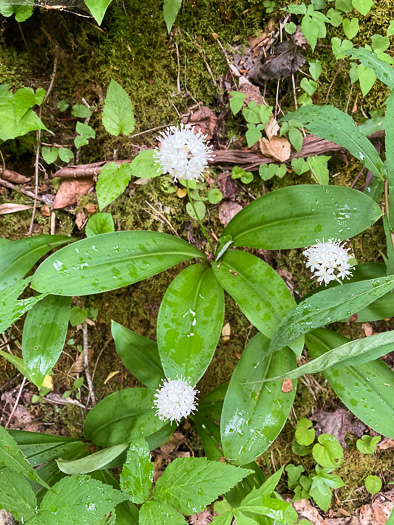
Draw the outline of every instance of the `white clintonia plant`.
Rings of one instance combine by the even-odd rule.
[[[201,131],[197,131],[189,125],[184,126],[182,123],[180,127],[172,126],[167,128],[157,139],[161,144],[160,148],[156,148],[154,156],[157,160],[156,163],[160,165],[160,170],[171,175],[176,183],[177,179],[195,180],[203,180],[203,174],[207,168],[209,160],[213,160],[212,147],[207,144],[206,136],[201,133]]]
[[[171,424],[174,420],[178,425],[182,418],[186,418],[196,410],[196,401],[195,397],[198,392],[186,379],[181,376],[174,380],[169,379],[163,380],[163,384],[158,388],[155,397],[154,404],[157,409],[156,413],[159,418],[164,421],[170,420]]]
[[[348,263],[354,256],[351,252],[349,255],[350,248],[345,248],[337,239],[329,239],[328,242],[320,242],[303,251],[303,255],[307,258],[306,266],[314,273],[312,277],[317,277],[318,282],[327,284],[333,280],[339,281],[342,279],[349,278],[352,274],[351,270],[354,266]]]

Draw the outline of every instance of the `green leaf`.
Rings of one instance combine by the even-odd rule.
[[[296,441],[301,445],[305,446],[309,446],[314,441],[315,437],[315,430],[312,423],[309,419],[305,418],[301,418],[297,423],[296,427],[295,436]]]
[[[220,203],[223,198],[223,194],[216,188],[214,188],[210,190],[208,194],[208,201],[212,204],[214,205]]]
[[[64,162],[68,163],[74,156],[73,152],[68,148],[61,147],[59,150],[59,158]]]
[[[310,494],[313,498],[317,504],[322,510],[327,511],[330,505],[332,496],[331,489],[339,488],[345,486],[345,484],[339,476],[333,475],[329,473],[331,471],[328,469],[323,469],[318,466],[316,468],[317,475],[313,477],[312,482],[311,488],[309,490]]]
[[[338,11],[332,8],[330,8],[327,12],[326,14],[330,21],[331,25],[335,27],[339,27],[342,22],[343,16],[342,18],[342,14]]]
[[[314,12],[312,17],[308,14],[305,15],[302,20],[301,25],[302,32],[305,37],[310,45],[313,51],[314,51],[318,38],[324,38],[326,35],[326,30],[325,23],[316,16],[317,12]]]
[[[159,311],[157,325],[157,338],[160,357],[166,377],[174,380],[178,376],[184,376],[194,386],[204,373],[212,358],[221,334],[224,317],[224,296],[223,289],[217,281],[212,268],[206,264],[202,263],[190,266],[181,272],[168,287],[161,304]]]
[[[171,506],[163,502],[158,502],[154,500],[150,500],[141,507],[139,515],[139,525],[185,525],[186,523],[184,517]]]
[[[106,97],[102,114],[102,121],[106,131],[112,135],[117,136],[122,133],[125,135],[130,135],[134,129],[135,125],[133,105],[125,90],[115,81],[111,80]]]
[[[38,268],[32,279],[32,287],[37,290],[59,295],[76,296],[89,295],[124,287],[152,276],[190,258],[205,258],[204,254],[187,242],[164,233],[144,231],[123,231],[100,235],[90,238],[81,240],[57,252],[45,260]]]
[[[319,60],[313,60],[309,61],[309,71],[312,77],[315,81],[317,81],[321,74],[322,70],[322,62]]]
[[[79,118],[86,118],[91,117],[92,113],[92,111],[86,106],[82,104],[77,104],[72,107],[72,109],[71,114],[76,117]]]
[[[373,496],[379,492],[381,490],[382,486],[382,482],[380,478],[380,477],[373,475],[368,475],[365,480],[365,486],[368,492]]]
[[[279,520],[280,523],[289,523],[293,524],[297,522],[298,515],[296,511],[292,508],[291,504],[276,498],[264,497],[263,498],[255,496],[253,500],[252,497],[247,504],[243,501],[239,510],[245,512],[266,516],[274,520]],[[254,495],[254,493],[259,491],[251,491],[250,497]]]
[[[95,452],[80,459],[72,460],[67,460],[61,459],[57,460],[57,465],[61,471],[67,474],[84,474],[105,468],[117,458],[129,447],[129,443],[117,445]]]
[[[323,139],[329,140],[345,148],[356,158],[360,160],[377,178],[382,178],[385,174],[384,165],[375,148],[372,144],[358,128],[353,119],[347,114],[331,106],[314,106],[303,107],[292,113],[288,113],[281,120],[282,123],[292,119],[298,120],[312,133]]]
[[[45,146],[41,148],[41,153],[44,160],[47,164],[51,164],[55,162],[57,160],[59,151],[57,147],[53,147],[51,148]]]
[[[394,231],[394,155],[394,92],[393,90],[386,103],[386,136],[385,140],[387,165],[389,188],[389,228],[391,232]]]
[[[170,33],[172,27],[175,21],[180,9],[182,5],[182,0],[164,0],[163,7],[163,14],[164,18],[167,28],[168,33]]]
[[[76,136],[74,140],[74,144],[77,149],[79,149],[84,146],[88,144],[90,142],[83,136]]]
[[[305,468],[301,465],[296,466],[292,464],[290,464],[286,466],[285,470],[288,476],[288,486],[289,490],[294,490],[294,489],[297,485],[301,475],[305,470]]]
[[[85,231],[87,238],[93,237],[105,233],[110,233],[115,231],[113,219],[111,213],[96,213],[90,217],[85,227]]]
[[[390,45],[390,40],[388,36],[384,36],[375,34],[376,35],[372,35],[371,39],[372,43],[372,48],[375,53],[382,53],[388,49]]]
[[[352,40],[357,34],[359,30],[359,22],[357,18],[354,18],[350,20],[345,18],[342,22],[344,32],[346,36],[349,40]]]
[[[368,196],[349,188],[337,186],[299,185],[288,187],[268,193],[255,200],[238,213],[230,222],[224,230],[221,236],[231,236],[235,246],[249,247],[272,250],[296,248],[308,246],[315,244],[317,239],[332,237],[342,241],[356,235],[370,226],[380,218],[382,213],[379,207]]]
[[[245,135],[249,149],[251,147],[262,138],[262,132],[252,125],[247,131]]]
[[[320,464],[321,466],[333,469],[339,466],[342,462],[343,454],[343,450],[341,445],[337,439],[333,436],[329,434],[321,434],[318,438],[318,443],[315,444],[312,451],[313,456],[316,462]]]
[[[307,93],[311,96],[314,94],[318,86],[317,82],[314,81],[305,77],[303,77],[300,83],[301,88]]]
[[[330,323],[336,322],[351,315],[374,301],[394,288],[394,276],[390,276],[353,283],[343,284],[340,290],[333,288],[325,290],[305,299],[286,315],[277,329],[270,345],[270,350],[274,351],[281,348],[302,334],[306,334],[314,329]]]
[[[371,8],[373,5],[373,0],[352,0],[352,2],[353,8],[357,10],[361,15],[366,16],[369,12]]]
[[[142,383],[149,388],[157,388],[159,384],[164,377],[164,373],[158,351],[157,344],[153,341],[137,334],[117,323],[113,320],[111,326],[112,335],[115,341],[116,351],[125,367]]]
[[[6,288],[12,284],[17,284],[31,269],[40,258],[48,252],[56,247],[74,240],[74,238],[62,236],[41,235],[43,236],[27,237],[17,241],[10,241],[7,245],[7,249],[1,250],[0,257],[0,290]]]
[[[148,446],[145,440],[137,441],[131,444],[127,454],[127,458],[124,464],[120,478],[120,484],[123,492],[131,496],[131,499],[134,503],[141,504],[148,499],[153,481],[154,466],[152,462]]]
[[[235,115],[242,109],[246,95],[246,94],[239,92],[235,91],[231,91],[230,93],[231,97],[229,100],[230,106],[231,112],[232,110],[233,115]]]
[[[56,363],[61,353],[65,342],[70,313],[71,297],[65,297],[49,295],[39,302],[28,312],[23,329],[22,340],[22,352],[24,363],[28,370],[30,378],[39,389],[41,387],[45,377]]]
[[[70,325],[74,327],[82,324],[86,321],[88,314],[87,310],[82,308],[78,306],[76,306],[71,309],[69,316]]]
[[[66,99],[62,99],[62,100],[58,102],[57,107],[61,113],[67,110],[69,106],[69,104]]]
[[[80,134],[83,137],[87,139],[91,138],[95,138],[95,132],[92,127],[86,124],[79,122],[77,122],[76,127],[76,132]]]
[[[88,525],[96,525],[103,517],[114,509],[116,505],[127,499],[127,496],[109,486],[86,475],[74,475],[69,477],[65,477],[53,486],[45,495],[42,500],[39,511],[39,516],[43,523],[52,523],[56,522],[57,525],[69,525],[76,522],[81,523]]]
[[[220,495],[228,491],[249,474],[249,470],[214,461],[209,461],[205,458],[186,457],[177,459],[168,465],[163,474],[157,482],[153,490],[152,497],[161,503],[165,503],[175,507],[183,514],[191,515],[202,511]]]
[[[7,467],[16,473],[26,477],[30,480],[36,482],[44,487],[49,488],[47,484],[45,483],[28,462],[15,441],[11,436],[4,428],[0,427],[0,467]],[[3,471],[1,468],[0,473]]]
[[[269,340],[261,334],[257,334],[247,345],[231,378],[224,402],[221,420],[221,433],[223,450],[227,459],[241,465],[251,461],[263,453],[274,441],[285,424],[293,403],[295,395],[295,384],[291,392],[284,393],[281,389],[282,382],[272,382],[267,389],[261,380],[284,372],[296,363],[295,355],[288,347],[270,356],[267,352]]]
[[[394,331],[389,331],[361,339],[351,341],[329,351],[317,358],[291,371],[280,377],[272,379],[295,379],[307,374],[321,372],[338,364],[341,363],[341,366],[354,366],[374,360],[389,353],[393,347],[394,341]]]
[[[373,69],[367,68],[360,64],[356,67],[356,71],[360,84],[361,89],[363,96],[367,95],[373,86],[377,78],[375,73]]]
[[[394,380],[394,373],[381,359],[354,367],[333,367],[324,371],[323,374],[335,392],[348,409],[352,412],[362,421],[377,432],[387,437],[394,438],[394,434],[392,422],[392,416],[394,409],[394,397],[391,391]],[[308,350],[314,359],[332,349],[350,341],[346,338],[329,330],[319,329],[307,335],[306,342]]]
[[[387,36],[389,37],[393,35],[394,33],[394,20],[391,20],[388,28],[387,29]]]
[[[220,461],[222,457],[222,453],[220,447],[220,432],[219,425],[207,417],[201,416],[199,410],[197,415],[193,416],[193,420],[206,456],[209,460],[216,461]]]
[[[231,524],[233,521],[233,513],[231,512],[227,512],[215,518],[214,518],[212,522],[211,521],[212,525],[231,525]]]
[[[1,356],[15,366],[16,369],[25,377],[30,381],[30,377],[29,372],[24,363],[22,359],[7,352],[0,350],[0,356]]]
[[[291,35],[294,34],[297,28],[296,24],[295,24],[292,22],[288,22],[287,24],[286,22],[284,27],[286,32]]]
[[[14,471],[9,468],[2,468],[0,471],[0,508],[4,509],[13,514],[13,517],[24,523],[36,514],[37,501],[34,492],[29,483],[20,473]]]
[[[114,393],[106,397],[97,404],[88,414],[85,420],[84,429],[85,437],[97,445],[104,446],[111,446],[131,442],[154,433],[166,425],[155,415],[154,402],[155,391],[144,388],[128,388]]]
[[[222,258],[212,268],[219,282],[227,292],[231,295],[250,322],[266,337],[271,338],[282,319],[296,304],[289,290],[281,277],[267,264],[256,256],[240,251],[233,250],[226,252]],[[300,354],[304,343],[302,339],[292,345],[296,354]]]
[[[103,19],[108,6],[113,1],[111,0],[85,0],[85,3],[93,16],[100,26]]]
[[[348,51],[344,54],[350,55],[354,58],[359,59],[361,63],[364,67],[373,69],[378,79],[382,81],[385,84],[392,90],[394,89],[394,69],[387,63],[379,59],[375,53],[369,50],[362,48],[354,48]]]
[[[130,171],[133,176],[140,178],[153,178],[158,176],[163,173],[161,169],[158,161],[155,157],[155,152],[154,148],[149,150],[144,150],[140,151],[130,164]]]
[[[243,513],[240,509],[236,509],[235,511],[236,523],[238,525],[258,525],[258,522],[254,519],[244,514]]]
[[[300,152],[302,148],[303,142],[303,136],[301,132],[301,131],[296,128],[292,127],[293,128],[290,128],[288,137],[290,142],[297,152]],[[286,165],[281,165],[284,166]]]
[[[375,453],[377,446],[378,443],[380,442],[381,438],[380,436],[373,437],[371,436],[365,435],[361,437],[363,438],[357,440],[356,444],[357,448],[361,453],[371,455]]]
[[[120,195],[123,193],[131,179],[131,173],[130,164],[125,163],[118,166],[118,164],[114,162],[109,162],[103,166],[99,174],[96,186],[96,190],[100,211],[108,205]]]
[[[196,216],[195,212],[191,203],[189,201],[186,205],[186,210],[189,216],[195,220],[197,220],[197,217],[201,222],[204,218],[206,213],[206,208],[203,202],[201,201],[194,201],[194,207],[196,211],[197,215],[197,216]]]

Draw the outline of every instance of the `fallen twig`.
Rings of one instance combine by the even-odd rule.
[[[19,403],[20,398],[26,381],[26,377],[24,377],[19,390],[15,403],[13,407],[10,415],[6,424],[4,428],[8,428],[9,425],[14,414]]]
[[[84,369],[86,378],[88,385],[90,398],[93,405],[97,404],[96,403],[96,399],[93,387],[92,379],[90,374],[89,367],[88,343],[88,331],[87,324],[85,321],[82,325],[83,339],[83,343],[84,365]]]

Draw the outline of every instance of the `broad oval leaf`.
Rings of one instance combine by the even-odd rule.
[[[149,388],[157,388],[159,384],[164,377],[164,372],[161,363],[156,343],[148,338],[139,335],[112,320],[111,328],[112,334],[115,341],[116,352],[124,365],[138,380]]]
[[[140,151],[136,157],[132,161],[130,165],[131,176],[132,175],[139,178],[153,178],[158,176],[162,174],[162,170],[159,165],[158,160],[154,157],[155,153],[155,150],[152,149],[148,150],[144,150]]]
[[[235,251],[227,251],[217,264],[213,264],[213,270],[219,282],[223,287],[233,298],[248,320],[264,335],[268,338],[272,338],[283,317],[297,305],[284,281],[273,268],[257,257],[248,252]],[[302,337],[290,345],[297,355],[301,354],[304,342]]]
[[[304,300],[283,319],[271,341],[270,350],[274,351],[281,348],[297,337],[324,325],[342,320],[343,318],[348,317],[384,295],[394,288],[394,276],[390,276],[341,285],[339,290],[335,288],[327,289]]]
[[[1,247],[0,256],[0,290],[20,281],[41,257],[54,248],[61,245],[74,240],[73,238],[62,236],[43,235],[43,236],[30,237],[21,239],[17,241],[10,241]]]
[[[333,142],[347,149],[353,156],[359,160],[378,178],[383,179],[385,174],[385,167],[375,148],[349,115],[330,105],[322,106],[310,105],[299,108],[294,112],[287,113],[281,120],[282,123],[291,120],[296,120],[306,127],[310,132],[319,137]],[[330,233],[333,237],[337,236]]]
[[[305,247],[315,244],[317,240],[330,237],[342,240],[355,236],[369,227],[381,217],[382,213],[378,205],[367,196],[353,189],[339,186],[299,185],[280,189],[262,196],[251,203],[237,214],[230,222],[224,230],[222,236],[231,236],[235,246],[240,246],[273,250]]]
[[[71,297],[65,297],[49,295],[35,305],[27,314],[23,330],[22,339],[22,352],[24,363],[29,372],[30,378],[37,387],[41,387],[45,377],[56,363],[60,355],[64,345],[66,337],[70,313]]]
[[[164,233],[144,231],[125,231],[104,234],[81,240],[60,250],[46,259],[39,267],[33,277],[31,286],[38,291],[45,291],[54,295],[77,296],[99,293],[130,285],[154,275],[190,258],[205,258],[204,254],[185,241]]]
[[[146,441],[137,441],[131,444],[127,454],[127,458],[124,464],[120,478],[120,484],[123,492],[130,495],[130,498],[134,503],[141,504],[148,499],[153,482],[154,466],[151,460],[149,448]]]
[[[248,463],[262,454],[274,441],[284,426],[294,401],[295,393],[295,384],[290,392],[285,393],[281,390],[282,382],[278,381],[267,384],[261,381],[266,378],[278,376],[295,367],[296,359],[291,349],[286,347],[272,355],[268,353],[269,339],[258,333],[247,345],[232,376],[224,402],[221,420],[221,434],[223,451],[227,459],[241,465]]]
[[[117,458],[129,447],[129,443],[116,445],[96,452],[79,459],[73,460],[65,460],[61,458],[57,461],[58,466],[61,471],[69,475],[76,474],[84,474],[105,468]]]
[[[394,410],[394,396],[392,391],[394,383],[394,372],[380,359],[361,365],[354,366],[333,367],[324,371],[323,374],[337,395],[350,411],[368,426],[386,437],[394,439],[394,430],[392,422],[392,417]],[[334,348],[350,342],[349,340],[341,335],[325,329],[317,329],[306,336],[306,345],[313,358],[317,358]]]
[[[113,78],[110,83],[106,97],[102,114],[102,121],[106,131],[112,135],[117,136],[122,133],[125,135],[130,135],[134,129],[135,125],[133,105],[127,93]],[[111,0],[105,0],[108,4]],[[97,0],[93,1],[97,4]],[[102,2],[103,0],[98,0]]]
[[[167,378],[174,379],[178,376],[183,376],[191,382],[194,386],[204,373],[214,354],[221,332],[224,316],[224,294],[223,289],[217,281],[211,267],[202,263],[187,267],[171,283],[165,294],[159,310],[157,331],[158,347],[161,361]]]
[[[86,418],[84,426],[84,433],[87,439],[100,446],[112,446],[131,442],[154,433],[166,425],[155,415],[154,406],[154,399],[155,391],[144,388],[129,388],[114,393],[101,400],[89,413]]]
[[[115,162],[109,162],[104,165],[99,174],[96,185],[96,191],[100,212],[120,195],[123,193],[131,179],[131,171],[129,162],[119,165]]]

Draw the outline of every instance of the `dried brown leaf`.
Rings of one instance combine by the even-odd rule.
[[[280,128],[273,114],[272,113],[268,122],[265,127],[265,133],[270,141],[272,137],[277,136],[280,129]]]
[[[283,393],[287,393],[292,391],[293,389],[293,383],[291,379],[284,379],[282,383],[281,390]]]
[[[219,209],[219,219],[221,223],[225,226],[229,223],[232,218],[241,210],[242,210],[242,206],[240,204],[230,201],[225,201],[220,204]]]
[[[49,217],[51,213],[50,209],[48,205],[49,204],[45,204],[41,207],[40,211],[42,216]]]
[[[230,339],[231,331],[231,327],[229,322],[223,326],[221,336],[222,334],[222,339],[223,341],[227,341]]]
[[[270,141],[265,138],[259,139],[260,149],[263,155],[273,158],[280,162],[284,162],[290,158],[291,152],[291,144],[287,139],[283,137],[273,136]]]
[[[188,122],[193,125],[196,131],[201,131],[205,135],[208,140],[212,139],[216,125],[218,119],[211,109],[203,105],[201,108],[192,114]]]
[[[22,211],[25,211],[32,208],[32,206],[28,205],[19,204],[13,203],[5,203],[0,205],[0,215],[14,213]]]
[[[23,184],[30,181],[32,179],[29,177],[25,177],[25,176],[11,170],[4,169],[6,170],[0,170],[0,177],[5,180],[12,183],[17,184]]]
[[[335,410],[330,412],[321,410],[314,414],[311,418],[312,420],[317,422],[316,430],[318,434],[323,433],[327,433],[332,435],[338,439],[343,446],[346,446],[345,441],[345,437],[348,431],[359,437],[363,435],[365,429],[365,425],[346,410],[337,406]]]
[[[53,205],[53,209],[59,209],[76,204],[78,196],[87,194],[94,186],[94,183],[92,179],[81,179],[83,178],[69,181],[63,181],[60,186],[55,198]]]

